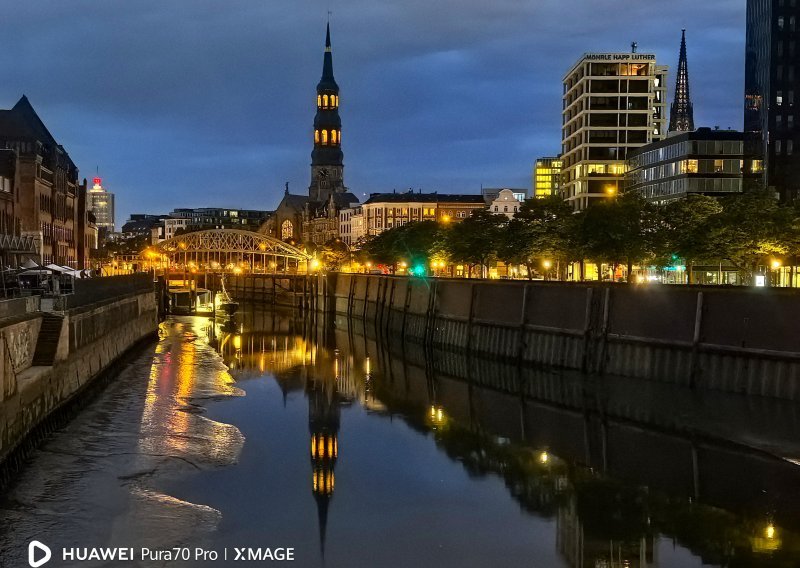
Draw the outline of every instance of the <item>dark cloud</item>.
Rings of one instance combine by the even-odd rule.
[[[118,218],[133,211],[167,211],[173,207],[222,205],[269,208],[277,203],[285,180],[298,192],[308,184],[315,85],[321,70],[325,12],[333,8],[334,66],[342,91],[346,181],[357,194],[410,187],[451,191],[477,191],[480,184],[528,186],[534,157],[558,152],[560,147],[561,77],[584,51],[625,51],[634,39],[643,51],[657,53],[659,62],[675,67],[681,27],[688,28],[690,69],[697,124],[741,128],[745,1],[630,0],[493,0],[409,0],[398,2],[302,0],[292,3],[258,0],[137,0],[129,2],[90,0],[42,0],[26,3],[3,0],[6,17],[1,21],[0,106],[7,108],[24,92],[87,177],[99,166],[109,186],[118,193]]]

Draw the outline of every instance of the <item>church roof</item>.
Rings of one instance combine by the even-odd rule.
[[[339,208],[346,208],[351,206],[351,204],[357,204],[360,202],[357,196],[349,191],[344,193],[333,193],[332,196],[335,205]]]
[[[305,205],[310,199],[308,196],[292,194],[286,192],[279,206],[286,205],[298,209],[303,209]]]

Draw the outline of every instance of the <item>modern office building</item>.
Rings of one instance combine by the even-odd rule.
[[[94,214],[97,228],[101,235],[106,235],[115,232],[115,195],[104,188],[100,177],[94,177],[92,186],[88,192],[88,208]]]
[[[563,161],[558,157],[543,157],[536,160],[533,175],[534,198],[543,198],[558,194],[561,186],[561,180]]]
[[[800,8],[800,0],[747,0],[744,131],[748,134],[748,150],[757,160],[756,165],[761,166],[761,179],[763,184],[776,192],[784,200],[796,199],[800,194],[800,158],[797,153],[800,142],[800,116],[797,111],[800,94]]]
[[[628,153],[646,144],[663,139],[666,135],[666,83],[668,67],[657,65],[655,54],[636,53],[635,49],[630,53],[586,53],[566,74],[563,81],[562,150],[563,168],[561,194],[577,211],[584,209],[594,200],[616,195],[622,189]]]
[[[693,194],[717,195],[743,192],[745,181],[753,177],[752,162],[746,155],[744,144],[744,136],[742,132],[701,128],[694,131],[675,133],[664,139],[631,151],[628,157],[628,170],[626,174],[626,191],[638,191],[649,201],[663,203]]]
[[[191,210],[191,217],[188,226],[193,230],[222,229],[237,229],[253,231],[257,231],[263,222],[273,213],[272,211],[223,208],[196,208]],[[170,213],[170,217],[175,216]]]

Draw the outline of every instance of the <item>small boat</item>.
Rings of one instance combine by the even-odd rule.
[[[239,304],[231,298],[225,286],[224,277],[221,277],[220,281],[221,283],[221,292],[218,293],[218,308],[223,314],[232,315],[238,310]]]

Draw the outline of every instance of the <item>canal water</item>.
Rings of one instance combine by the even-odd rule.
[[[348,321],[312,322],[250,308],[226,323],[199,317],[172,317],[161,325],[159,342],[138,353],[78,416],[36,450],[16,481],[0,497],[0,568],[26,566],[28,542],[38,540],[52,548],[130,547],[155,551],[187,547],[191,554],[216,552],[218,560],[52,561],[52,566],[238,566],[235,549],[293,549],[293,565],[339,567],[604,567],[800,566],[800,414],[795,405],[777,401],[687,391],[661,384],[542,371],[425,348]]]

